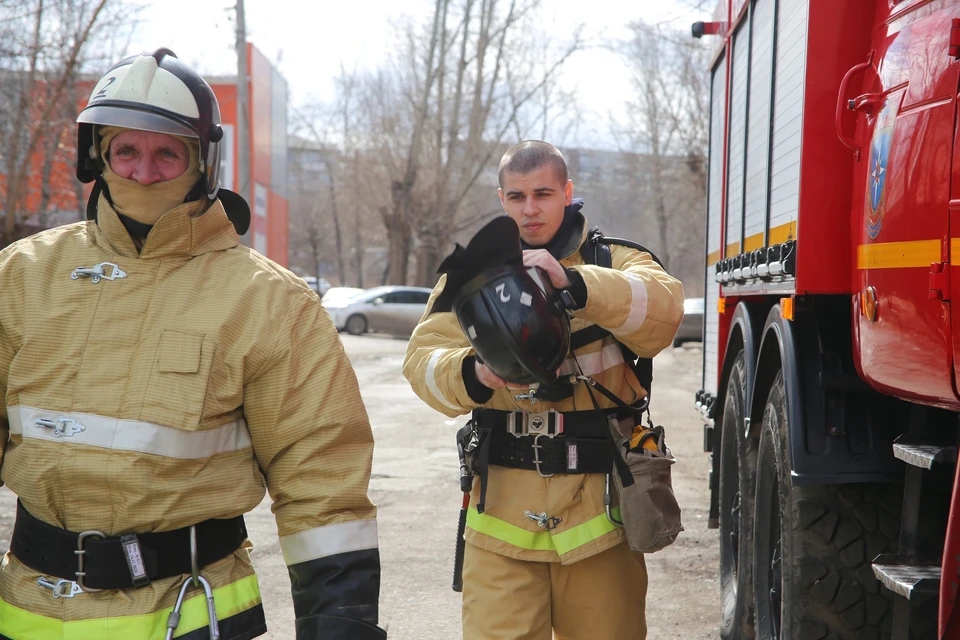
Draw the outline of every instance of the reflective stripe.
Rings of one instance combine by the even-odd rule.
[[[163,638],[166,632],[167,620],[173,606],[150,614],[68,621],[42,616],[19,608],[0,600],[0,634],[16,640],[102,640],[106,637],[119,638]],[[218,619],[224,619],[242,612],[260,604],[261,598],[256,576],[252,575],[228,585],[212,590]],[[189,597],[182,605],[180,622],[174,635],[175,639],[208,625],[206,601],[202,590],[190,590]],[[84,598],[83,593],[76,598]]]
[[[609,520],[605,514],[601,514],[575,527],[553,534],[553,540],[559,554],[563,555],[572,551],[581,546],[599,538],[619,528]],[[619,520],[619,507],[612,509],[612,515]]]
[[[246,422],[242,419],[210,430],[200,431],[186,431],[149,422],[119,419],[84,413],[65,413],[23,406],[8,407],[11,434],[17,434],[27,438],[70,444],[79,444],[114,450],[131,451],[179,459],[204,459],[220,453],[235,451],[252,446]],[[71,435],[55,435],[53,428],[36,425],[36,420],[41,418],[55,422],[64,417],[83,427],[83,431],[76,431]]]
[[[428,362],[425,375],[427,387],[434,397],[447,407],[458,412],[463,410],[463,408],[448,401],[441,391],[435,379],[435,367],[441,356],[449,350],[445,349],[435,349]]]
[[[578,525],[560,532],[551,532],[543,531],[533,532],[486,514],[480,514],[471,505],[467,515],[467,526],[475,531],[492,537],[517,547],[530,550],[547,551],[555,551],[561,556],[571,552],[578,548],[615,530],[617,526],[610,522],[604,513]],[[618,519],[620,511],[618,506],[612,510],[613,516]]]
[[[566,359],[560,369],[560,375],[569,375],[577,371],[576,362],[578,362],[584,376],[594,376],[624,362],[623,353],[618,343],[612,343],[593,353],[578,355],[575,362],[573,357]]]
[[[467,512],[467,526],[473,530],[500,540],[517,547],[525,549],[543,551],[557,551],[549,532],[545,531],[533,532],[486,514],[479,514],[472,505]]]
[[[286,565],[291,565],[347,552],[378,549],[378,535],[377,522],[374,518],[333,524],[310,529],[290,535],[280,537],[280,544]]]
[[[623,324],[620,328],[614,330],[614,333],[623,334],[629,334],[634,332],[640,328],[645,321],[648,304],[648,297],[645,285],[640,277],[634,274],[628,273],[624,273],[630,285],[632,296],[630,310]]]

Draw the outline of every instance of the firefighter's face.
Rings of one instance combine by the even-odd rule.
[[[557,232],[563,220],[564,208],[571,203],[573,184],[570,179],[564,184],[553,166],[545,164],[530,172],[523,174],[505,172],[499,194],[503,208],[507,215],[519,225],[521,238],[528,244],[534,246],[542,246],[548,243]]]
[[[144,185],[175,179],[184,173],[189,165],[190,160],[189,151],[184,143],[173,136],[161,133],[133,130],[127,130],[117,135],[110,142],[109,162],[111,170],[121,178],[132,180]]]

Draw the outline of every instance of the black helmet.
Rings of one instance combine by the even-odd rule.
[[[475,349],[478,359],[504,380],[518,384],[550,384],[556,381],[556,373],[568,353],[570,342],[570,321],[546,273],[540,268],[511,264],[487,270],[465,283],[454,299],[452,307],[465,334]]]

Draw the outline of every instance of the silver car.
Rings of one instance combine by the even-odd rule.
[[[684,314],[682,322],[674,338],[673,345],[675,347],[681,346],[684,342],[702,342],[703,336],[704,298],[688,298],[684,300]]]
[[[321,301],[339,330],[345,330],[354,336],[375,331],[398,335],[410,335],[425,312],[431,289],[419,287],[395,286],[385,286],[368,289],[352,297],[339,297],[328,302],[326,297]]]

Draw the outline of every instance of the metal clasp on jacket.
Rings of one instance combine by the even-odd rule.
[[[75,280],[81,277],[89,277],[93,283],[97,283],[102,279],[111,281],[117,279],[126,278],[127,274],[114,263],[108,262],[102,262],[90,268],[80,267],[76,268],[71,274],[71,278]]]
[[[84,431],[86,427],[72,419],[61,416],[55,420],[47,418],[39,418],[35,420],[35,425],[39,427],[53,429],[53,435],[56,437],[66,436],[71,437],[77,433]]]
[[[559,434],[563,433],[563,414],[553,409],[541,412],[533,412],[515,411],[507,416],[507,432],[516,437],[531,435],[545,435],[552,438]]]
[[[528,510],[525,510],[524,515],[528,518],[536,522],[539,527],[544,528],[548,531],[555,529],[562,521],[562,518],[550,517],[544,512],[538,515]]]
[[[62,597],[67,598],[72,598],[76,595],[84,591],[77,582],[59,578],[55,581],[42,576],[37,578],[37,584],[41,587],[53,590],[52,596],[55,600]]]

